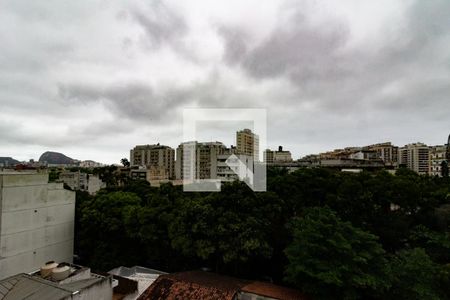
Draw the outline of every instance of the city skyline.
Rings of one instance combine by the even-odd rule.
[[[388,141],[401,145],[419,141],[431,145],[444,144],[449,129],[448,114],[450,107],[449,94],[450,2],[413,0],[396,2],[386,0],[367,4],[356,0],[340,1],[273,1],[262,4],[258,1],[229,1],[225,3],[165,1],[115,3],[100,1],[60,3],[37,3],[5,1],[0,12],[0,35],[2,42],[0,53],[0,133],[1,140],[0,156],[12,156],[20,160],[28,160],[48,150],[61,152],[76,159],[115,163],[127,153],[131,145],[161,142],[175,148],[182,139],[182,109],[187,108],[267,108],[267,141],[270,149],[282,145],[297,157],[352,145],[362,145]],[[216,138],[230,145],[233,138],[225,134]]]

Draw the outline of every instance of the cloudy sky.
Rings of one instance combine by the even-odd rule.
[[[429,144],[443,144],[450,130],[450,0],[310,1],[257,0],[199,1],[34,1],[12,0],[0,2],[0,156],[11,156],[21,160],[36,158],[46,150],[60,151],[76,159],[92,159],[107,163],[117,163],[136,144],[162,143],[175,147],[182,141],[182,112],[184,108],[268,108],[268,146],[275,149],[279,144],[292,151],[295,158],[308,154],[341,147],[391,141],[398,145],[419,141]],[[201,138],[234,144],[235,128],[224,125],[225,130],[215,138],[207,134]]]

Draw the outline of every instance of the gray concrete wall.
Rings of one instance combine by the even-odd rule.
[[[73,252],[75,197],[75,192],[64,190],[61,184],[48,184],[48,174],[30,174],[22,173],[5,175],[0,173],[0,180],[4,183],[0,187],[0,205],[1,209],[0,220],[0,279],[22,272],[30,272],[38,269],[47,261],[52,260],[60,262],[72,262]]]

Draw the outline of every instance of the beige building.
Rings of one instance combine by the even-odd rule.
[[[398,153],[399,149],[396,145],[395,147],[391,142],[385,142],[387,143],[382,143],[370,145],[364,148],[368,150],[374,151],[377,153],[377,157],[383,160],[386,166],[387,165],[395,166],[399,164],[398,163],[399,154]]]
[[[399,164],[404,166],[411,170],[416,172],[421,175],[429,173],[429,168],[430,150],[428,146],[422,143],[412,143],[414,144],[409,144],[399,149]]]
[[[447,147],[444,145],[441,145],[437,146],[431,146],[430,148],[429,171],[429,175],[434,176],[442,176],[441,170],[441,166],[442,162],[446,161],[446,155]]]
[[[253,156],[255,161],[259,161],[259,136],[255,134],[249,129],[244,129],[236,132],[236,143],[237,153],[249,156]]]
[[[14,172],[0,172],[0,279],[23,272],[27,273],[36,270],[46,262],[50,260],[72,262],[73,254],[74,228],[75,200],[75,192],[63,189],[63,183],[48,183],[48,173]]]
[[[131,165],[136,166],[144,166],[149,169],[151,169],[153,173],[158,174],[158,178],[163,177],[163,179],[175,179],[175,150],[170,147],[158,144],[154,145],[137,145],[134,149],[130,150],[130,161]],[[156,178],[153,180],[157,180]]]
[[[292,156],[290,151],[283,150],[282,146],[278,146],[278,151],[273,151],[269,149],[264,150],[263,161],[268,164],[275,163],[292,162]]]

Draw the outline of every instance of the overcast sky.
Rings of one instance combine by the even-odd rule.
[[[275,149],[279,144],[292,151],[294,157],[341,147],[391,141],[398,145],[419,141],[432,145],[445,143],[450,130],[450,0],[308,1],[254,0],[200,1],[30,1],[13,0],[0,2],[0,156],[11,156],[19,160],[37,159],[42,152],[49,150],[58,151],[77,159],[91,159],[106,163],[118,163],[134,145],[160,143],[176,147],[182,140],[182,108],[268,108],[268,146]],[[218,140],[228,144],[235,143],[235,128],[225,125],[218,137],[205,136],[205,141]]]

